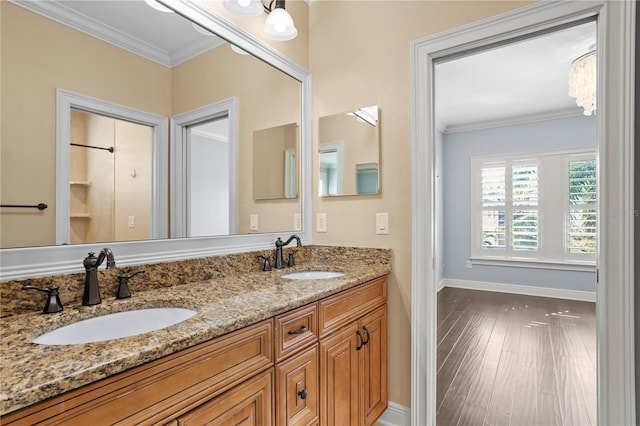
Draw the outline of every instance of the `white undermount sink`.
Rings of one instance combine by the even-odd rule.
[[[346,274],[341,272],[323,271],[307,271],[305,272],[299,272],[282,275],[281,278],[298,280],[305,280],[322,279],[335,278],[340,277]]]
[[[32,342],[47,345],[65,345],[97,342],[133,336],[165,328],[179,323],[188,319],[198,313],[194,310],[181,308],[149,308],[115,313],[76,322],[56,329],[33,339]]]

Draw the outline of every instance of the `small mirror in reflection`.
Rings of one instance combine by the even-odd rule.
[[[297,199],[297,171],[296,154],[298,143],[298,127],[297,123],[293,123],[260,130],[254,132],[253,149],[253,200]]]
[[[369,106],[347,112],[319,118],[319,196],[325,196],[379,194],[379,115],[377,106]]]

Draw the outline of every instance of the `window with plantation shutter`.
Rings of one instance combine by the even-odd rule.
[[[471,242],[471,258],[475,260],[487,260],[548,263],[559,264],[573,263],[589,265],[595,262],[597,226],[597,206],[596,202],[597,186],[595,152],[563,152],[530,154],[523,156],[480,157],[472,159]]]
[[[569,161],[568,175],[569,181],[568,189],[567,224],[568,228],[567,237],[567,248],[568,254],[573,256],[582,255],[592,255],[596,253],[597,209],[597,187],[596,164],[595,159],[581,159]]]
[[[481,166],[480,171],[481,176],[480,183],[482,213],[481,211],[482,249],[496,253],[509,253],[513,251],[536,251],[538,247],[538,207],[537,164],[535,160],[515,162],[511,161],[505,161],[494,163],[487,163]]]

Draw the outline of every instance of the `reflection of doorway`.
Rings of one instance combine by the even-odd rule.
[[[343,194],[344,155],[344,141],[338,141],[336,142],[330,142],[321,144],[319,150],[320,161],[319,182],[319,196],[339,195]]]
[[[195,236],[208,236],[233,235],[237,233],[238,153],[238,100],[232,97],[224,100],[173,116],[171,120],[171,238],[181,238]]]
[[[630,155],[633,144],[633,102],[632,93],[634,64],[632,46],[635,10],[632,2],[596,2],[587,5],[579,2],[534,4],[504,15],[459,29],[417,41],[412,45],[412,119],[414,134],[412,138],[412,235],[412,404],[412,421],[422,425],[435,423],[436,365],[436,283],[435,221],[434,211],[440,206],[433,203],[436,180],[434,151],[436,146],[433,115],[433,61],[442,57],[546,30],[560,23],[575,21],[580,17],[596,16],[599,28],[598,88],[607,93],[599,97],[598,134],[599,176],[603,196],[598,207],[600,236],[598,302],[598,415],[600,424],[635,424],[635,407],[633,335],[633,273],[632,252],[633,218],[624,213],[614,219],[602,213],[614,210],[623,211],[632,204],[633,160]]]
[[[146,189],[144,204],[137,201],[133,204],[129,202],[117,203],[123,208],[103,207],[103,211],[113,210],[115,224],[124,232],[119,232],[123,239],[155,238],[166,238],[168,234],[168,194],[166,178],[168,171],[168,119],[162,116],[80,94],[58,89],[57,94],[56,121],[56,244],[69,244],[71,240],[71,213],[72,196],[83,198],[89,187],[82,174],[74,178],[70,175],[72,167],[72,147],[75,152],[84,152],[83,157],[89,151],[103,161],[109,159],[113,163],[114,155],[123,154],[118,162],[123,168],[112,185],[116,194],[121,190],[123,195],[129,190],[138,185],[131,185],[139,172],[149,176],[149,181],[144,185]],[[122,149],[111,154],[107,151],[72,146],[78,134],[86,133],[85,130],[72,129],[72,115],[81,116],[93,122],[98,129],[93,132],[98,135],[111,133],[113,136],[116,125],[122,129],[117,134],[126,135],[129,131],[123,131],[124,128],[142,130],[145,136],[134,136],[134,140],[128,141],[120,140]],[[128,209],[131,204],[144,209],[149,218],[144,225],[136,219],[137,212]],[[137,150],[143,147],[148,158],[143,166],[138,166],[136,160],[141,153]],[[91,185],[106,182],[105,175],[91,180]],[[92,241],[116,241],[113,239],[91,238]],[[142,137],[144,141],[140,146],[136,144],[137,137]],[[73,222],[80,222],[88,219],[78,218]],[[94,163],[91,168],[98,168],[98,163]],[[113,238],[117,237],[114,228],[112,232]],[[128,199],[135,199],[135,196],[127,195]],[[104,146],[115,144],[104,142]],[[114,176],[112,168],[109,176]]]
[[[152,130],[151,127],[81,110],[71,109],[70,172],[70,240],[71,244],[99,242],[143,240],[149,239],[151,228]]]

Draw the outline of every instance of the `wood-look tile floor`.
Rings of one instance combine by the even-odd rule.
[[[438,293],[437,404],[437,422],[438,426],[455,425],[524,425],[541,426],[564,425],[596,425],[596,332],[595,303],[452,288],[445,288]]]

